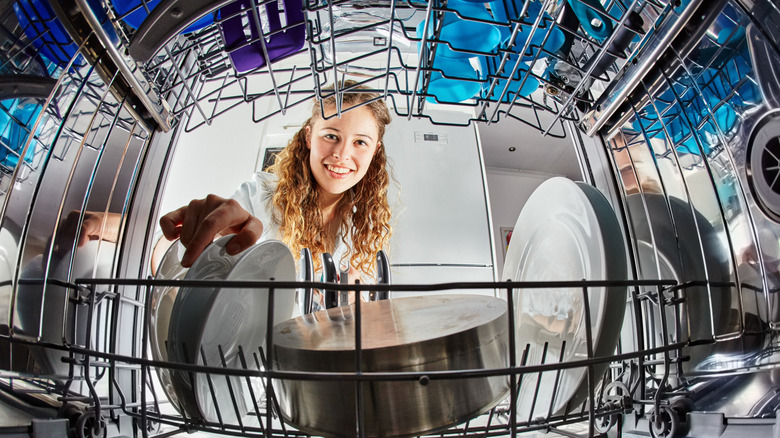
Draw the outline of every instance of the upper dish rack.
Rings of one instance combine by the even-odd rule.
[[[653,62],[652,56],[639,56],[657,50],[658,34],[674,36],[700,2],[669,2],[658,0],[609,0],[602,4],[591,0],[496,1],[485,3],[409,0],[303,1],[302,16],[296,15],[295,1],[264,0],[214,1],[126,1],[68,0],[52,7],[87,58],[112,60],[98,64],[121,77],[113,86],[131,91],[138,98],[129,105],[143,117],[164,130],[185,119],[187,131],[208,123],[237,105],[252,103],[255,109],[254,121],[261,121],[325,93],[324,85],[352,78],[384,95],[400,117],[429,117],[426,107],[436,102],[461,108],[466,115],[459,121],[432,120],[441,124],[493,123],[507,117],[517,119],[549,135],[564,137],[563,121],[578,122],[595,113],[602,120],[610,110],[601,101],[613,97],[616,80],[624,79],[626,67]],[[452,41],[444,29],[455,21],[501,35],[491,47],[460,46]],[[437,92],[433,83],[439,80],[472,90],[453,99]],[[30,39],[58,45],[53,39],[39,38],[34,13],[23,32]],[[272,60],[242,63],[246,50]],[[478,14],[464,12],[463,3],[485,9]],[[450,66],[453,55],[467,58],[456,67]]]

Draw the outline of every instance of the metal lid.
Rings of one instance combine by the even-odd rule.
[[[376,371],[430,369],[430,365],[442,361],[452,361],[453,356],[479,350],[485,342],[493,341],[501,334],[506,338],[507,302],[494,297],[475,295],[427,295],[361,303],[362,329],[363,371]],[[306,371],[354,371],[355,335],[354,305],[315,312],[286,321],[274,327],[274,352],[279,369]]]

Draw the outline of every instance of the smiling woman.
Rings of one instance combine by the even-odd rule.
[[[389,177],[383,141],[385,127],[390,121],[389,109],[378,94],[368,92],[349,80],[340,86],[341,114],[337,112],[336,95],[331,89],[324,90],[325,98],[314,102],[311,116],[280,153],[267,173],[258,173],[239,187],[230,199],[210,195],[171,212],[161,218],[160,225],[167,239],[179,238],[187,249],[181,263],[188,267],[216,236],[236,233],[226,248],[229,255],[241,252],[259,240],[278,239],[286,243],[295,254],[306,248],[310,249],[316,266],[320,264],[320,255],[327,252],[333,254],[335,260],[350,263],[349,279],[365,281],[374,276],[374,258],[377,252],[386,246],[391,233],[389,222],[391,214],[387,199]]]

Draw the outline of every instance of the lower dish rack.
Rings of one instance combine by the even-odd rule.
[[[358,420],[348,435],[367,436],[364,418],[366,386],[381,381],[411,381],[423,387],[437,380],[504,376],[510,380],[508,396],[491,409],[457,425],[436,431],[434,436],[510,436],[529,431],[555,432],[567,436],[592,436],[624,428],[623,418],[644,419],[653,436],[673,436],[688,408],[683,388],[687,381],[681,369],[690,343],[675,320],[687,286],[666,280],[551,282],[462,283],[422,285],[348,285],[305,282],[253,282],[133,279],[78,279],[74,284],[60,283],[72,289],[69,300],[76,308],[74,335],[62,338],[83,340],[60,345],[5,335],[0,340],[16,347],[14,351],[48,349],[62,353],[62,361],[67,363],[67,375],[47,376],[28,372],[0,371],[3,392],[23,403],[56,408],[56,417],[68,419],[73,433],[78,437],[122,436],[135,429],[140,436],[169,436],[200,431],[236,436],[281,437],[309,436],[281,419],[274,380],[293,379],[353,382],[357,397],[356,406],[322,406],[323,410],[354,409]],[[491,289],[506,299],[508,319],[507,367],[417,372],[364,372],[358,360],[355,372],[294,372],[269,367],[271,350],[239,351],[238,366],[228,366],[223,355],[221,363],[204,365],[152,360],[149,351],[149,324],[152,290],[161,286],[234,287],[283,288],[324,288],[342,291],[397,291],[451,295]],[[519,321],[517,296],[512,291],[547,291],[560,289],[582,296],[583,310],[578,318],[562,321],[583,328],[585,356],[559,360],[568,357],[566,341],[517,339],[515,328]],[[169,401],[158,377],[161,372],[177,372],[193,381],[201,377],[213,392],[216,381],[227,391],[230,403],[215,403],[216,421],[189,416]],[[595,339],[590,308],[596,302],[593,295],[622,293],[626,300],[625,322],[615,325],[622,332],[615,353],[601,357],[593,356]],[[556,350],[558,361],[528,353],[535,341],[545,350]],[[572,384],[581,386],[579,400],[555,400],[556,394],[572,394]],[[243,398],[250,400],[244,413],[239,410],[238,385],[249,389]],[[369,304],[352,304],[357,333],[361,333],[361,308]],[[357,357],[362,354],[364,334],[355,337]],[[269,323],[266,345],[273,345],[273,332]],[[40,284],[42,280],[20,280],[20,284]],[[271,309],[265,321],[274,321]],[[571,373],[581,376],[572,382]],[[606,318],[624,318],[621,314]]]

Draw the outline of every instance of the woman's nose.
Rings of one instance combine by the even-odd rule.
[[[332,155],[334,158],[348,160],[349,158],[349,145],[345,142],[338,142],[334,147],[332,151]]]

